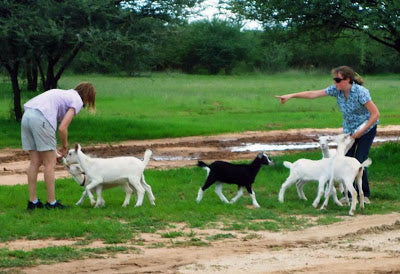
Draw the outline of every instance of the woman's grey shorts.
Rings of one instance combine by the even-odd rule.
[[[56,150],[57,143],[55,130],[39,110],[33,109],[27,109],[24,113],[21,123],[21,138],[23,150],[28,151],[26,150],[47,151]]]

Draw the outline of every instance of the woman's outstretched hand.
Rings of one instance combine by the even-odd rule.
[[[279,98],[280,100],[280,104],[283,104],[290,99],[290,96],[288,95],[275,95],[275,98]]]

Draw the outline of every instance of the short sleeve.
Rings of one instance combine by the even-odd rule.
[[[338,93],[338,91],[335,85],[334,85],[327,87],[325,90],[326,94],[330,96],[337,97]]]
[[[371,97],[369,91],[365,88],[361,87],[360,89],[359,96],[359,102],[364,105],[371,100]]]

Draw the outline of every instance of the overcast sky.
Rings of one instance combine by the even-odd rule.
[[[218,8],[218,0],[207,0],[202,3],[202,7],[204,7],[204,10],[200,12],[200,16],[195,17],[189,21],[193,21],[205,19],[211,20],[215,17],[222,19],[226,19],[228,17],[233,15],[231,13],[227,14],[220,14]],[[260,24],[258,22],[252,21],[246,21],[245,24],[244,29],[262,29]]]

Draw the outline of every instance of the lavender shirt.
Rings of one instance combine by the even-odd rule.
[[[40,111],[49,122],[56,131],[57,127],[57,122],[61,122],[67,111],[71,108],[75,108],[75,115],[79,113],[83,106],[83,102],[77,91],[72,89],[70,90],[53,89],[42,93],[28,101],[28,102],[24,104],[24,109],[36,109]]]

